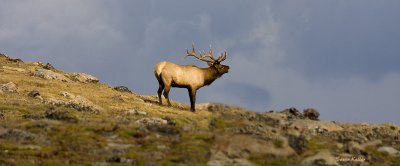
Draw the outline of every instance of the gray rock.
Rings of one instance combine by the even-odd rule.
[[[378,150],[380,152],[388,153],[389,155],[396,156],[400,156],[400,151],[392,147],[386,146],[381,146],[383,147],[379,147]]]
[[[176,126],[177,122],[172,118],[168,116],[167,116],[162,119],[167,120],[167,124],[172,126]]]
[[[132,93],[131,90],[128,90],[130,89],[124,86],[115,86],[117,87],[112,88],[117,91],[124,92]]]
[[[305,118],[303,114],[295,108],[293,107],[285,109],[282,111],[280,112],[286,114],[289,120],[292,119],[303,119]]]
[[[37,69],[34,73],[33,72],[34,76],[40,77],[48,80],[56,80],[66,82],[71,82],[71,80],[63,75],[59,73],[57,73],[53,71],[45,69]]]
[[[36,97],[40,96],[40,94],[38,90],[33,90],[27,94],[29,95],[27,96],[32,97]]]
[[[76,96],[68,92],[63,91],[65,92],[61,92],[60,95],[70,99],[76,98],[74,97]]]
[[[48,105],[56,106],[60,106],[65,105],[66,102],[61,100],[50,98],[46,99],[45,99],[41,102]]]
[[[106,160],[106,162],[111,163],[126,163],[132,165],[130,164],[134,165],[138,165],[136,164],[134,159],[127,158],[116,156],[114,156]]]
[[[45,104],[56,106],[64,106],[70,108],[72,108],[78,111],[84,112],[99,113],[102,109],[101,107],[93,103],[89,100],[85,98],[82,96],[72,94],[68,92],[62,92],[61,95],[69,99],[69,101],[64,101],[56,99],[51,99],[53,98],[48,99],[44,99],[43,102]]]
[[[48,63],[44,66],[43,67],[43,68],[49,70],[56,71],[56,69],[49,63]]]
[[[168,123],[168,121],[161,118],[142,118],[138,120],[135,122],[141,124],[146,125],[164,125]]]
[[[130,114],[139,115],[147,115],[147,112],[137,110],[133,109],[132,109],[128,110],[129,115]]]
[[[71,108],[75,109],[79,111],[86,112],[99,113],[100,110],[102,110],[101,108],[93,103],[87,99],[83,97],[78,95],[79,96],[76,96],[69,101],[65,103],[65,106]]]
[[[320,115],[320,114],[316,109],[312,108],[306,108],[308,109],[304,109],[303,112],[304,116],[308,118],[309,119],[314,120],[318,120],[318,119]]]
[[[97,83],[100,81],[97,78],[91,75],[83,73],[70,73],[65,75],[70,78],[72,80],[77,82],[86,83]]]
[[[11,82],[4,84],[0,84],[0,91],[7,93],[13,93],[18,92],[18,89],[15,83]]]

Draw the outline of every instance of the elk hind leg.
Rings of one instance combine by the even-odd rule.
[[[159,100],[159,104],[162,105],[162,100],[161,96],[162,92],[164,89],[164,85],[161,81],[159,84],[159,88],[157,92]]]
[[[164,96],[167,100],[168,106],[172,106],[171,105],[169,98],[169,93],[171,86],[172,85],[165,85],[163,96],[164,94]]]

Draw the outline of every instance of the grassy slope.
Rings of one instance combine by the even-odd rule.
[[[223,106],[214,108],[217,112],[211,112],[205,107],[200,107],[196,113],[187,111],[189,105],[173,102],[174,107],[161,106],[156,104],[157,100],[155,96],[141,96],[136,94],[116,91],[106,84],[85,83],[52,81],[33,76],[31,71],[41,67],[32,63],[12,62],[3,57],[0,57],[0,83],[14,82],[19,88],[19,93],[0,93],[0,112],[4,118],[0,120],[0,133],[6,129],[11,129],[15,132],[3,135],[0,139],[0,163],[8,165],[66,165],[102,163],[112,164],[121,163],[139,165],[205,165],[214,151],[225,146],[224,139],[228,140],[238,129],[262,125],[263,129],[259,135],[253,133],[248,136],[257,139],[269,135],[285,135],[285,131],[279,131],[283,128],[262,119],[252,119],[247,116],[255,114],[244,109],[236,107]],[[289,158],[255,153],[243,155],[249,160],[260,165],[282,165],[299,163],[302,159],[313,154],[320,149],[330,149],[339,153],[346,150],[338,148],[332,144],[333,138],[320,136],[310,136],[309,141],[303,152]],[[42,103],[40,99],[28,97],[27,94],[33,90],[38,90],[43,98],[53,98],[61,100],[66,100],[59,93],[66,91],[76,95],[81,95],[103,108],[98,114],[77,111],[71,108],[50,106]],[[168,119],[169,125],[146,127],[135,122],[144,117],[157,117]],[[376,151],[376,149],[370,149],[370,153],[375,155],[377,159],[371,162],[381,163],[386,162],[393,163],[398,159]],[[1,68],[1,66],[5,66],[26,69],[26,72],[12,71]],[[48,115],[49,110],[53,110],[65,116],[55,118]],[[147,115],[128,114],[129,109],[144,111]],[[282,146],[282,142],[277,139],[269,139],[272,144],[278,148]],[[344,129],[360,130],[353,125],[343,125]],[[399,148],[399,143],[395,142],[394,146]]]

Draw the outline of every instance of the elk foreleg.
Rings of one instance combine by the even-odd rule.
[[[188,88],[188,91],[190,99],[191,106],[190,111],[195,112],[195,106],[196,96],[196,92],[197,90],[193,88]]]

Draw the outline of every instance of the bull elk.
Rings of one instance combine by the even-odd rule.
[[[183,88],[187,88],[189,94],[191,106],[190,110],[193,112],[195,111],[195,106],[196,94],[197,90],[204,86],[209,85],[218,78],[222,76],[223,74],[228,73],[229,67],[220,63],[225,60],[227,55],[226,51],[220,55],[217,59],[214,59],[211,46],[208,55],[204,52],[200,52],[200,55],[197,55],[193,43],[192,47],[192,51],[186,50],[186,57],[191,56],[208,63],[209,68],[202,68],[192,65],[180,65],[173,63],[165,61],[158,63],[154,68],[154,74],[158,81],[159,85],[158,94],[159,102],[162,106],[162,100],[161,96],[162,92],[167,101],[169,107],[171,104],[169,98],[169,92],[171,87]]]

